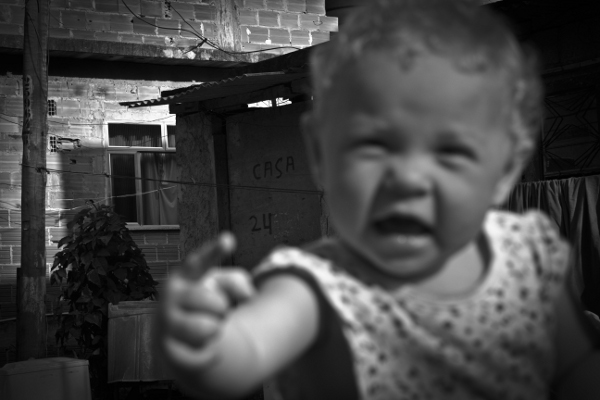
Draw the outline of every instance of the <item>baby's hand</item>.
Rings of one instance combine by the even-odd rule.
[[[176,273],[170,278],[164,295],[161,320],[163,333],[160,339],[165,354],[174,367],[189,370],[196,370],[210,365],[216,356],[216,343],[224,317],[233,306],[250,298],[255,293],[250,274],[242,268],[231,268],[221,269],[215,266],[222,257],[233,252],[235,248],[235,238],[229,233],[222,233],[217,240],[206,244],[199,250],[189,255],[184,262],[182,270]]]

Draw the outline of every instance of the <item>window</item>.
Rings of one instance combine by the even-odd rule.
[[[117,213],[123,215],[128,222],[144,225],[177,225],[177,200],[178,186],[175,182],[179,180],[180,174],[180,169],[175,160],[175,126],[171,126],[155,124],[139,124],[109,123],[108,128],[109,164],[111,176],[112,203]]]
[[[49,116],[53,116],[57,115],[57,110],[56,101],[54,100],[48,100],[47,102],[48,110],[48,114]]]

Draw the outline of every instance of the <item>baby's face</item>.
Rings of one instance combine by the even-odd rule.
[[[513,143],[507,131],[509,110],[505,80],[490,74],[468,74],[457,71],[450,61],[433,55],[419,56],[410,70],[404,72],[385,54],[372,52],[336,76],[331,89],[323,100],[322,118],[314,118],[313,130],[316,138],[318,177],[324,188],[334,225],[341,238],[357,252],[368,259],[380,270],[403,281],[417,278],[436,272],[451,255],[476,237],[487,209],[503,195],[499,182],[506,178]]]

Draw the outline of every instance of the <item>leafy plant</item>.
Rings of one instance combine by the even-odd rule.
[[[91,203],[90,207],[79,212],[68,224],[70,234],[59,241],[58,246],[61,250],[56,254],[52,268],[51,284],[62,284],[64,279],[68,283],[62,290],[62,298],[68,302],[69,313],[62,316],[62,307],[55,307],[55,314],[60,316],[62,322],[55,335],[57,342],[63,346],[72,337],[87,352],[106,358],[106,338],[108,330],[108,303],[117,304],[121,301],[133,301],[158,298],[155,287],[158,283],[153,280],[143,254],[131,237],[123,218],[117,214],[108,206]]]

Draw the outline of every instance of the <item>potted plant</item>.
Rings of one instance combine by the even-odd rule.
[[[70,233],[59,241],[58,246],[60,250],[55,256],[51,276],[51,284],[62,284],[65,279],[67,284],[62,288],[61,299],[67,302],[69,309],[68,314],[63,314],[60,306],[55,308],[55,313],[60,319],[60,325],[55,334],[57,343],[64,347],[70,338],[74,338],[89,357],[92,388],[105,381],[107,353],[108,311],[108,303],[117,304],[121,301],[137,301],[147,299],[153,300],[158,297],[155,286],[159,283],[153,280],[143,254],[132,238],[123,218],[114,212],[110,206],[95,204],[89,201],[88,207],[80,211],[67,225]]]

